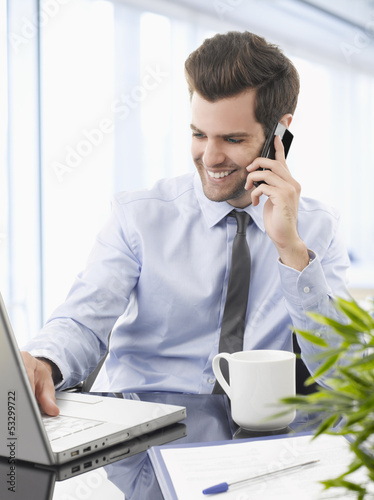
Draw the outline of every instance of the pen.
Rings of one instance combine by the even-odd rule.
[[[320,460],[317,459],[287,467],[270,472],[254,476],[238,481],[233,482],[231,483],[223,482],[205,489],[201,492],[205,495],[211,494],[215,494],[225,492],[232,486],[245,482],[269,476],[274,475],[280,472],[290,471],[298,468],[313,464]]]

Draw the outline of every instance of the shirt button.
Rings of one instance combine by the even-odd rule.
[[[304,291],[307,295],[310,291],[310,288],[307,286],[305,288],[304,286]]]
[[[214,384],[215,383],[215,379],[211,378],[209,378],[208,381],[210,384]]]

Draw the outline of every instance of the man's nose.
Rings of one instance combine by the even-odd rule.
[[[222,149],[214,142],[208,140],[205,145],[204,153],[202,158],[203,162],[206,167],[213,167],[224,162],[225,155]]]

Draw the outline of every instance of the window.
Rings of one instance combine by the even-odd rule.
[[[374,183],[374,156],[369,137],[374,131],[374,76],[346,67],[332,64],[328,66],[320,63],[293,58],[300,73],[302,88],[299,105],[295,115],[293,127],[295,138],[289,164],[295,176],[302,185],[302,194],[319,199],[337,208],[341,216],[342,230],[350,256],[352,265],[349,277],[353,287],[374,288],[374,263],[371,253],[374,242],[374,225],[372,215],[374,211],[374,201],[369,188]]]
[[[111,106],[114,101],[115,84],[114,61],[115,55],[113,6],[107,2],[83,0],[75,0],[60,6],[60,10],[41,30],[40,55],[42,163],[42,198],[43,254],[43,306],[45,320],[59,303],[63,301],[76,274],[83,268],[96,234],[103,224],[110,210],[110,201],[113,193],[115,134],[114,114]]]
[[[41,205],[40,145],[39,99],[40,92],[39,77],[38,31],[37,26],[38,13],[36,2],[29,0],[22,2],[7,2],[7,50],[6,54],[7,66],[7,102],[8,119],[6,133],[7,160],[6,179],[7,185],[6,212],[6,274],[1,285],[18,340],[22,343],[37,330],[42,318],[42,242],[42,226],[40,222]]]
[[[8,290],[7,286],[8,282],[7,274],[8,266],[7,240],[8,230],[8,192],[7,188],[8,184],[7,167],[7,119],[8,115],[7,102],[7,48],[5,44],[0,44],[0,275],[1,291],[6,299],[8,296]],[[0,4],[0,36],[2,40],[6,39],[7,27],[7,6],[5,1]]]

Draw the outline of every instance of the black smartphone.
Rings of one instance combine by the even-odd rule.
[[[263,147],[259,156],[264,158],[275,159],[275,153],[274,140],[276,135],[279,135],[282,141],[284,148],[285,158],[286,158],[291,145],[293,139],[293,135],[284,125],[280,123],[276,123],[271,132],[266,139],[264,143]],[[256,187],[265,181],[257,181],[259,182],[253,182]],[[266,170],[260,167],[258,170]]]

